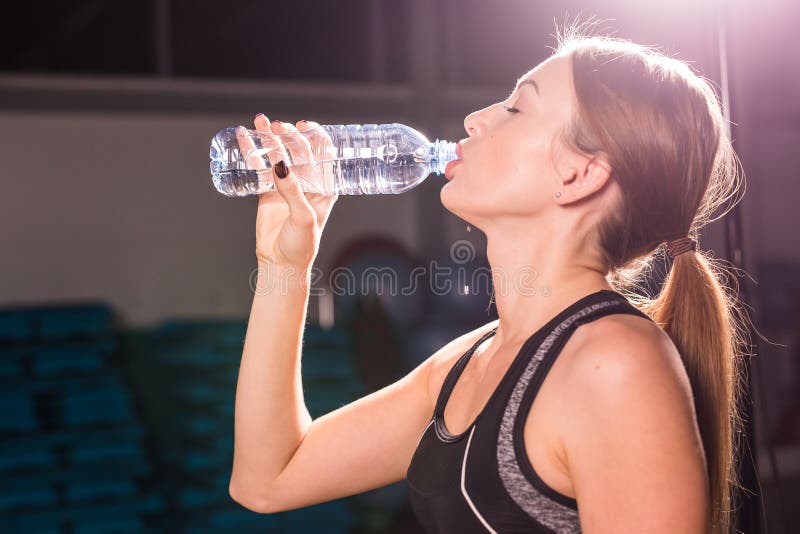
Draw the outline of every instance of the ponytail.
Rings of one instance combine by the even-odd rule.
[[[664,329],[679,351],[692,387],[698,425],[706,456],[709,484],[711,512],[710,533],[728,533],[733,522],[732,493],[741,486],[736,473],[736,462],[738,451],[737,439],[742,426],[742,418],[739,406],[742,376],[743,334],[742,323],[734,312],[737,295],[725,282],[725,269],[699,250],[676,256],[659,294],[653,299],[642,302],[637,306]]]
[[[732,147],[718,100],[712,87],[685,63],[643,46],[615,38],[578,36],[579,26],[559,35],[557,54],[569,56],[577,104],[576,114],[563,132],[566,145],[584,154],[604,153],[612,167],[611,179],[618,187],[618,198],[595,228],[597,246],[609,270],[608,282],[657,323],[669,335],[680,354],[692,387],[698,425],[706,457],[709,483],[710,533],[727,534],[733,522],[733,495],[740,485],[736,472],[742,416],[739,408],[747,316],[738,306],[738,285],[721,262],[700,250],[686,250],[687,240],[681,239],[668,274],[657,296],[641,296],[640,287],[664,241],[696,234],[740,189],[738,160]]]

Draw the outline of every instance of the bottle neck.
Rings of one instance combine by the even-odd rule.
[[[457,143],[444,140],[437,140],[427,144],[428,152],[428,160],[431,172],[444,175],[446,165],[451,161],[458,159],[456,152]]]

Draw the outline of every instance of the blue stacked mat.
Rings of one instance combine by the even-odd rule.
[[[115,364],[117,345],[111,309],[103,303],[0,310],[0,408],[4,413],[0,426],[0,532],[72,532],[81,533],[139,531],[157,528],[164,511],[164,498],[152,485],[152,466],[143,446],[143,429],[130,391]]]

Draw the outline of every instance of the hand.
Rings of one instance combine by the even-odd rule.
[[[289,166],[290,159],[275,134],[281,134],[281,139],[287,146],[296,161],[311,161],[317,155],[327,153],[334,147],[332,141],[324,129],[316,123],[299,121],[296,127],[286,123],[276,122],[272,123],[260,113],[254,120],[263,147],[275,147],[265,152],[274,172],[270,173],[276,189],[259,195],[256,225],[256,255],[259,265],[268,265],[279,268],[288,268],[304,272],[310,270],[317,253],[322,232],[338,195],[325,195],[317,193],[308,193],[303,191],[297,177]],[[243,154],[249,153],[254,149],[252,140],[245,136],[239,136],[238,141]],[[285,179],[278,178],[275,172],[275,165],[283,159],[289,171]],[[266,169],[266,165],[260,155],[247,163],[251,168]]]

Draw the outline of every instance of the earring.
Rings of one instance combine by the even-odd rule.
[[[561,196],[561,192],[559,191],[554,194],[555,198],[560,198]]]

